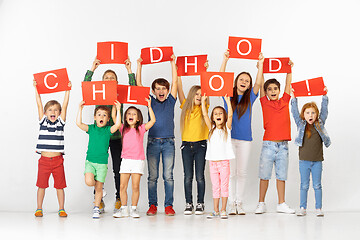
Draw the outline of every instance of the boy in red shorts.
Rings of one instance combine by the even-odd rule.
[[[60,103],[55,100],[48,101],[43,108],[41,98],[36,87],[37,83],[34,79],[33,84],[35,88],[36,101],[38,109],[39,121],[40,127],[39,136],[36,148],[37,153],[41,154],[38,164],[38,174],[36,186],[38,187],[37,196],[37,209],[35,213],[36,217],[43,217],[42,205],[45,194],[45,189],[49,186],[48,181],[51,174],[53,175],[54,181],[54,188],[56,188],[59,205],[58,215],[61,217],[67,217],[67,214],[64,209],[64,204],[65,198],[64,189],[66,185],[63,162],[64,146],[64,129],[66,117],[66,113],[69,100],[70,91],[66,91],[64,99],[63,106],[61,107]],[[71,87],[71,82],[69,82],[69,87]]]

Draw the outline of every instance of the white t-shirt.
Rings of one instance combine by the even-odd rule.
[[[226,125],[227,131],[227,137],[226,141],[225,138],[224,140],[225,134],[224,130],[216,128],[213,132],[213,133],[207,142],[207,149],[205,159],[207,160],[214,161],[225,160],[234,159],[235,157],[231,141],[231,129],[229,129]]]

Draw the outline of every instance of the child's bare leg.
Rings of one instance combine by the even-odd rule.
[[[277,179],[276,183],[277,187],[278,199],[278,203],[280,204],[284,202],[285,202],[285,181],[279,180]]]
[[[103,183],[98,181],[96,181],[95,184],[95,207],[99,207],[100,205],[103,194]]]
[[[221,211],[226,211],[226,209],[228,197],[223,197],[221,198],[222,200],[222,206]]]
[[[131,174],[132,182],[132,206],[137,206],[139,198],[140,193],[139,188],[141,176],[141,174]]]
[[[217,212],[219,212],[219,206],[220,198],[213,198],[214,207],[214,211]]]
[[[42,209],[42,206],[45,194],[45,188],[38,188],[37,195],[37,209]]]
[[[259,202],[265,202],[265,198],[266,194],[268,188],[269,180],[266,180],[260,179],[259,194]]]
[[[128,183],[130,178],[130,174],[128,173],[121,173],[120,176],[120,197],[122,205],[123,206],[127,206],[127,191]]]
[[[64,209],[65,196],[64,189],[56,189],[57,191],[57,196],[59,204],[59,210]]]
[[[95,182],[96,182],[94,178],[94,174],[92,173],[85,173],[85,182],[87,186],[95,186]]]

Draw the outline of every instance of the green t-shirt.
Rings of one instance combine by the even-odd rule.
[[[112,134],[110,130],[111,126],[107,126],[100,128],[95,124],[92,124],[88,126],[89,141],[86,159],[90,162],[102,164],[107,164],[108,162],[108,158],[109,154],[108,151],[110,138]]]

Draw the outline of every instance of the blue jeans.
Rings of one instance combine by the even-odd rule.
[[[205,187],[205,178],[204,174],[205,168],[205,157],[207,145],[206,139],[202,141],[190,142],[183,141],[181,147],[183,164],[184,174],[184,181],[185,195],[186,203],[193,203],[192,198],[192,189],[194,170],[194,164],[195,166],[195,173],[198,193],[197,198],[197,203],[204,203]]]
[[[316,204],[315,205],[316,209],[321,209],[322,207],[322,187],[321,183],[322,169],[322,161],[310,161],[300,160],[299,163],[299,168],[301,177],[300,194],[300,208],[302,207],[306,209],[307,207],[307,198],[309,186],[310,178],[310,172],[312,175],[313,186],[315,194],[315,200]]]
[[[157,192],[157,183],[159,176],[159,169],[160,155],[162,159],[163,172],[163,176],[165,192],[165,201],[164,203],[165,207],[173,205],[173,199],[174,185],[173,174],[175,155],[175,147],[174,138],[159,138],[161,139],[153,138],[148,138],[147,149],[148,176],[148,195],[149,205],[158,205]]]

